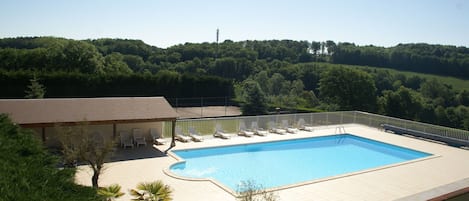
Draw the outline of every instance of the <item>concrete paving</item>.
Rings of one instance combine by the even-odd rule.
[[[368,200],[373,201],[378,200],[382,201],[389,200],[424,200],[469,186],[469,155],[469,151],[433,142],[387,133],[375,128],[354,124],[344,125],[346,132],[359,136],[401,146],[433,154],[434,156],[421,160],[385,168],[380,168],[369,171],[310,182],[303,185],[280,190],[274,192],[280,200],[286,201],[290,200],[301,201],[313,200],[320,201],[341,201]],[[210,200],[236,201],[235,197],[210,181],[190,181],[178,179],[167,175],[162,171],[178,161],[175,157],[164,155],[163,151],[167,149],[168,145],[150,146],[131,149],[120,150],[112,157],[112,162],[106,163],[106,168],[100,179],[100,185],[105,186],[116,183],[121,185],[126,195],[117,200],[127,200],[131,198],[128,191],[133,188],[140,182],[149,182],[157,180],[161,180],[173,188],[173,199],[179,201]],[[207,147],[290,139],[329,135],[333,134],[338,129],[334,127],[316,127],[315,132],[308,132],[302,131],[297,134],[282,135],[272,134],[265,137],[256,136],[251,138],[243,137],[234,137],[228,140],[216,139],[210,137],[203,142],[177,143],[176,149]],[[85,166],[80,166],[76,178],[77,183],[85,185],[91,185],[91,170]]]

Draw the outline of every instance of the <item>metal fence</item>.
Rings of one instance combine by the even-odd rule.
[[[295,127],[300,119],[303,119],[307,125],[316,126],[324,126],[356,123],[380,129],[382,124],[388,124],[408,129],[416,130],[441,136],[453,138],[462,140],[469,141],[469,131],[434,125],[430,124],[379,115],[365,112],[355,111],[342,111],[340,112],[304,113],[290,114],[265,115],[259,116],[248,116],[234,117],[214,118],[186,119],[177,120],[176,126],[181,128],[183,133],[187,133],[189,127],[194,127],[201,135],[211,135],[215,132],[215,128],[218,123],[225,131],[231,133],[236,133],[239,129],[240,122],[244,122],[247,127],[250,128],[252,122],[257,122],[259,126],[267,130],[271,124],[281,127],[281,123],[285,120],[291,126]],[[169,137],[172,128],[169,125],[164,127],[165,136]]]

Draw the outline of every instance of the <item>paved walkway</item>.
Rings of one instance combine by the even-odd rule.
[[[469,155],[469,151],[432,142],[386,133],[374,128],[353,124],[345,126],[347,133],[418,150],[434,154],[436,157],[416,162],[359,174],[322,181],[301,186],[277,191],[274,193],[283,201],[293,200],[298,201],[314,200],[319,201],[343,201],[366,200],[375,201],[396,200],[400,199],[405,200],[411,196],[412,200],[426,200],[435,196],[448,193],[459,187],[463,188],[469,186]],[[173,188],[174,192],[173,198],[177,201],[208,200],[236,201],[233,196],[216,185],[209,181],[185,181],[168,176],[162,171],[178,160],[164,155],[161,150],[169,148],[165,145],[152,147],[150,146],[124,150],[119,150],[112,162],[106,164],[106,169],[100,179],[100,185],[104,186],[115,183],[120,184],[126,195],[118,200],[130,200],[128,190],[135,187],[140,182],[162,180]],[[203,142],[177,143],[177,149],[215,146],[300,138],[334,134],[335,127],[322,127],[312,132],[301,132],[295,135],[280,135],[272,134],[266,137],[260,137],[256,136],[251,138],[237,137],[228,140],[214,139],[207,139]],[[91,185],[91,171],[86,167],[80,167],[77,177],[77,182],[86,185]],[[431,193],[433,188],[438,190]]]

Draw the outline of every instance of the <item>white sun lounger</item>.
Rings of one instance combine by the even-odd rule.
[[[289,133],[295,134],[299,132],[299,129],[293,127],[289,125],[288,120],[282,120],[282,125],[283,129],[284,129]]]
[[[130,135],[128,131],[121,131],[119,132],[120,138],[120,143],[122,148],[130,147],[133,148],[134,146],[134,144],[132,138],[131,139]]]
[[[244,136],[247,137],[252,137],[254,134],[254,132],[247,129],[244,121],[241,120],[239,123],[239,130],[238,135]]]
[[[157,145],[162,145],[167,143],[167,140],[162,138],[161,134],[160,134],[156,128],[150,128],[150,134],[152,137],[153,143]]]
[[[183,134],[181,129],[180,127],[176,127],[175,134],[176,139],[182,142],[189,142],[191,139],[192,138],[188,136]]]
[[[278,128],[275,123],[276,122],[270,121],[269,124],[269,130],[270,132],[283,135],[286,134],[286,130],[281,128]]]
[[[189,128],[189,135],[194,142],[202,142],[204,140],[203,136],[198,133],[195,129],[196,128],[190,127]]]
[[[302,118],[300,118],[298,122],[298,126],[300,130],[308,131],[310,132],[314,131],[314,128],[313,127],[306,124],[304,119]]]
[[[133,128],[132,131],[133,140],[136,146],[139,147],[140,145],[144,145],[145,147],[146,143],[146,140],[140,128]]]
[[[268,135],[269,132],[268,131],[261,128],[259,128],[258,124],[259,123],[255,121],[251,123],[251,129],[254,133],[255,134],[260,136],[264,136]]]
[[[223,129],[221,125],[222,124],[218,124],[217,122],[215,130],[214,137],[217,137],[223,139],[227,139],[231,138],[231,135],[226,133]]]

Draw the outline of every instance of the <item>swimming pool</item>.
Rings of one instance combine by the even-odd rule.
[[[189,178],[213,179],[232,190],[236,192],[242,182],[251,181],[266,188],[276,188],[293,184],[361,171],[385,166],[430,156],[430,154],[393,145],[349,134],[335,135],[271,142],[249,144],[199,149],[177,150],[172,152],[185,161],[171,165],[170,171],[179,176]]]

